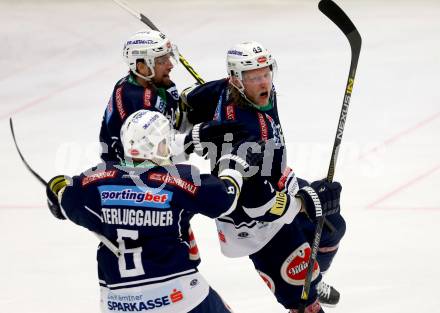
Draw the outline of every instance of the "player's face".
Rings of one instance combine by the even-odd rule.
[[[269,101],[269,98],[272,87],[272,72],[268,66],[264,68],[251,70],[243,72],[243,78],[242,82],[244,87],[244,92],[247,98],[255,104],[261,106],[267,105]]]
[[[155,65],[154,67],[155,75],[153,78],[154,83],[158,85],[168,86],[172,83],[169,75],[174,66],[173,63],[171,54],[166,54],[166,55],[155,58]]]

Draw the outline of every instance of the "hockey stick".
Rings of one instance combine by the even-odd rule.
[[[25,166],[42,185],[46,188],[47,184],[47,183],[39,174],[34,171],[25,159],[21,152],[20,148],[18,146],[15,135],[12,118],[9,119],[11,133],[16,149],[21,159]],[[95,232],[92,232],[104,245],[118,257],[122,255],[119,249],[110,241],[105,237]]]
[[[14,143],[17,151],[22,161],[26,167],[31,173],[37,179],[45,186],[47,185],[47,182],[37,173],[32,169],[25,159],[20,150],[17,143],[14,130],[12,118],[9,119],[11,133],[13,138]]]
[[[121,0],[113,0],[115,3],[135,17],[148,26],[153,30],[160,31],[154,24],[150,19],[141,13],[135,11],[129,7],[126,3]],[[179,60],[181,63],[185,68],[193,77],[199,84],[204,84],[205,82],[189,63],[179,51]]]
[[[318,6],[320,11],[328,17],[344,34],[348,40],[351,48],[351,63],[341,111],[339,119],[335,138],[327,176],[327,179],[330,183],[334,177],[336,163],[345,125],[353,86],[362,42],[361,36],[353,23],[340,7],[331,0],[321,0]],[[302,301],[299,310],[300,313],[304,313],[309,294],[313,269],[315,264],[320,241],[325,218],[324,215],[318,218],[310,259],[309,258],[307,272],[301,296]]]

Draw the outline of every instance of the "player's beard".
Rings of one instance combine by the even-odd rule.
[[[168,74],[164,74],[160,79],[154,78],[153,79],[154,84],[158,86],[167,87],[171,86],[173,83],[170,78],[169,73]]]

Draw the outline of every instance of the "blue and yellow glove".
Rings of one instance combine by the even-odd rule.
[[[59,194],[64,188],[70,184],[70,177],[62,175],[57,175],[50,180],[47,184],[46,188],[47,202],[49,209],[53,215],[57,218],[62,220],[66,219],[62,213],[59,201]]]

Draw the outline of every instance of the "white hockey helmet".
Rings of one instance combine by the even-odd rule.
[[[179,54],[176,46],[172,44],[168,38],[161,32],[153,30],[144,30],[136,33],[125,42],[123,50],[123,56],[131,71],[136,75],[144,79],[149,80],[154,77],[155,73],[154,68],[156,58],[169,54],[171,62],[175,65],[177,64],[177,58]],[[137,72],[137,60],[143,60],[152,73],[148,76],[144,76]]]
[[[170,122],[165,116],[158,112],[147,110],[139,110],[128,117],[121,127],[120,136],[124,151],[125,157],[147,160],[160,161],[169,160],[171,153],[170,149],[171,139],[173,133]],[[164,146],[159,145],[164,142]]]
[[[254,40],[249,42],[244,42],[237,44],[227,51],[227,69],[229,77],[234,77],[242,81],[243,77],[242,73],[245,71],[252,70],[265,67],[270,66],[273,72],[276,67],[276,63],[272,55],[264,46]]]

